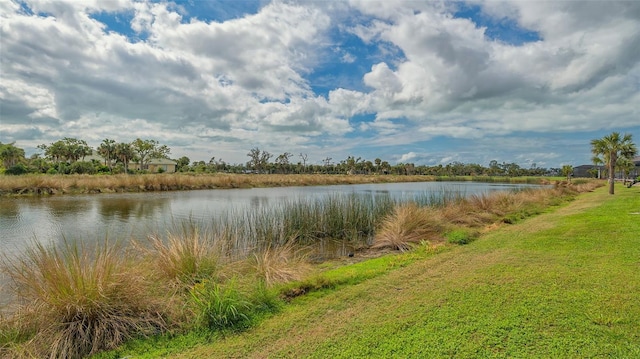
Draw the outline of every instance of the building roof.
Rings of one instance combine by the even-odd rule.
[[[177,165],[177,162],[173,160],[165,158],[151,158],[147,163],[151,165]]]

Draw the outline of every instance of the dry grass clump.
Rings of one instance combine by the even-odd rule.
[[[414,203],[399,205],[394,209],[393,213],[383,220],[376,234],[371,248],[375,249],[390,248],[402,251],[407,251],[415,244],[425,241],[438,241],[442,240],[442,234],[444,231],[445,225],[438,209],[427,207],[419,207]]]
[[[15,336],[32,337],[22,348],[16,347],[12,354],[33,352],[39,357],[66,358],[80,358],[102,350],[115,348],[126,340],[142,334],[153,333],[165,326],[160,304],[151,293],[148,282],[114,246],[106,244],[91,249],[77,243],[71,243],[65,240],[61,248],[49,247],[36,243],[22,258],[6,261],[4,268],[16,294],[23,302],[13,316],[12,321],[21,325],[12,327],[19,332]]]
[[[469,227],[479,227],[503,220],[508,221],[512,221],[512,216],[520,217],[524,217],[538,212],[540,207],[544,205],[547,200],[552,194],[548,192],[554,190],[540,189],[533,190],[524,190],[516,192],[511,192],[501,191],[489,193],[484,193],[470,196],[456,203],[451,204],[443,208],[443,216],[452,223]]]
[[[278,283],[283,283],[302,279],[311,269],[306,253],[302,250],[297,248],[293,241],[289,241],[281,246],[270,246],[254,254],[250,261],[250,265],[255,272],[258,278],[268,286],[271,286]]]
[[[157,235],[153,235],[148,238],[148,247],[140,243],[135,244],[153,264],[160,277],[177,286],[189,286],[211,276],[215,273],[222,256],[223,249],[220,241],[215,241],[205,234],[201,234],[197,228],[193,228],[179,233],[168,233],[166,240]]]

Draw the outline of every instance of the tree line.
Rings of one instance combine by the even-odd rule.
[[[556,175],[560,173],[560,169],[539,167],[534,164],[528,168],[522,167],[515,163],[491,161],[487,167],[474,163],[453,162],[445,165],[440,164],[432,166],[401,162],[393,165],[387,161],[377,158],[372,161],[350,155],[346,159],[336,160],[330,157],[326,157],[316,163],[309,163],[309,156],[305,153],[299,153],[297,156],[289,152],[285,152],[276,156],[269,152],[256,147],[247,152],[248,162],[241,164],[230,164],[213,156],[208,162],[202,161],[191,162],[187,156],[177,159],[177,170],[181,172],[212,173],[218,172],[239,173],[297,174],[311,173],[332,174],[374,174],[454,176],[535,176]]]
[[[65,174],[127,173],[129,172],[130,163],[135,162],[140,170],[144,171],[148,166],[149,161],[154,158],[167,158],[171,151],[166,145],[162,145],[155,140],[143,140],[139,138],[131,142],[117,142],[111,139],[104,139],[96,149],[88,145],[86,141],[74,138],[66,137],[62,139],[49,144],[42,144],[37,147],[41,152],[26,158],[24,149],[17,147],[14,143],[4,144],[0,142],[0,156],[4,173],[15,175],[30,173]],[[95,155],[99,156],[100,160],[95,159]],[[92,160],[85,160],[90,156]]]
[[[486,166],[475,163],[454,162],[429,166],[403,162],[393,165],[386,161],[376,157],[373,161],[351,155],[339,161],[327,156],[316,163],[310,163],[308,153],[293,154],[289,152],[276,155],[256,147],[249,150],[247,162],[231,164],[213,157],[208,161],[192,161],[186,156],[175,159],[177,172],[210,173],[259,173],[282,174],[318,173],[331,174],[375,174],[453,176],[552,176],[563,175],[569,179],[573,171],[572,165],[566,165],[561,168],[550,168],[538,167],[535,163],[526,168],[512,162],[500,162],[493,160]],[[27,173],[69,174],[76,173],[128,173],[132,162],[137,164],[136,172],[146,172],[150,160],[157,158],[169,158],[170,148],[152,139],[143,140],[139,138],[129,143],[105,138],[95,150],[83,140],[66,137],[52,143],[37,146],[43,153],[37,153],[26,159],[24,150],[18,147],[14,143],[4,144],[0,142],[1,173],[17,175]],[[610,135],[591,141],[593,156],[594,170],[589,173],[595,178],[598,174],[598,166],[604,166],[605,172],[613,176],[616,169],[628,173],[636,165],[630,160],[638,151],[629,134],[623,135],[615,132]],[[93,157],[89,162],[84,159],[93,155],[100,155],[100,161]]]

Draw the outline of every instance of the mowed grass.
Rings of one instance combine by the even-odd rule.
[[[627,189],[620,186],[613,197],[608,195],[604,187],[580,196],[573,202],[551,212],[491,231],[470,244],[423,255],[424,259],[402,261],[407,256],[417,256],[411,252],[372,260],[337,269],[343,273],[355,271],[383,273],[338,288],[296,298],[279,313],[243,333],[212,339],[211,343],[167,354],[171,357],[194,358],[226,357],[249,358],[294,358],[491,357],[557,357],[570,358],[603,357],[633,358],[640,357],[640,216],[640,187]],[[161,357],[163,353],[150,351],[150,357]]]

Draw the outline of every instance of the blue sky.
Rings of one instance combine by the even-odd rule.
[[[245,163],[250,149],[256,147],[276,155],[286,152],[308,155],[310,164],[329,157],[336,163],[350,156],[429,165],[445,164],[455,161],[487,165],[492,160],[544,167],[589,163],[589,141],[615,131],[630,133],[640,142],[640,2],[621,1],[557,2],[515,1],[426,2],[422,1],[276,1],[186,0],[182,1],[86,0],[13,0],[0,2],[0,142],[15,142],[30,154],[37,152],[36,146],[66,137],[82,138],[95,147],[106,137],[121,142],[140,138],[158,140],[172,149],[171,157],[187,156],[194,161],[215,158],[231,163]]]

